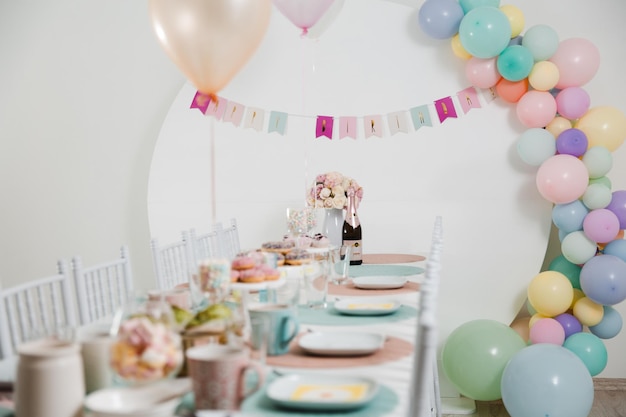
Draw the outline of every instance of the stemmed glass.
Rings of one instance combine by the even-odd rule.
[[[312,207],[296,208],[291,207],[286,210],[287,220],[287,229],[290,236],[294,239],[296,248],[301,248],[304,246],[304,242],[309,233],[316,225],[316,215],[315,211]]]

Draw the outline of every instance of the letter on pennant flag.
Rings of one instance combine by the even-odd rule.
[[[190,109],[198,108],[204,115],[206,112],[208,107],[211,100],[209,95],[202,93],[199,91],[197,91],[191,104]]]
[[[225,122],[231,122],[233,125],[238,127],[241,123],[243,116],[245,107],[239,103],[233,102],[234,101],[229,101],[226,107],[226,109],[222,120]]]
[[[442,123],[448,118],[456,118],[457,116],[456,110],[453,103],[452,98],[449,96],[435,101],[435,106],[440,122]]]
[[[316,138],[323,136],[325,136],[332,140],[333,122],[333,117],[327,116],[318,116],[316,124]]]
[[[228,100],[225,99],[218,96],[211,100],[209,104],[205,113],[206,116],[214,116],[217,120],[221,120],[225,112],[227,104],[228,104]]]
[[[415,130],[419,130],[422,126],[428,126],[432,127],[432,122],[428,105],[421,105],[423,106],[414,107],[409,110],[412,119],[413,125]]]
[[[356,140],[357,117],[348,116],[346,117],[339,117],[339,138],[341,139],[345,137],[350,137]]]
[[[275,132],[284,135],[286,131],[287,121],[287,113],[275,111],[271,111],[268,129],[268,133]]]
[[[388,124],[391,136],[399,132],[408,133],[408,129],[406,115],[404,111],[399,111],[401,112],[396,112],[388,114]]]
[[[364,134],[366,138],[368,137],[375,136],[382,137],[382,117],[379,115],[370,115],[364,117]]]
[[[494,101],[497,97],[496,87],[491,87],[483,91],[483,96],[487,103]]]
[[[472,86],[458,92],[457,97],[465,115],[469,112],[471,108],[480,108],[481,106],[477,94],[476,89]]]
[[[246,116],[244,122],[244,128],[251,128],[260,132],[263,128],[264,120],[264,115],[265,111],[261,109],[257,108],[249,107],[247,109]]]

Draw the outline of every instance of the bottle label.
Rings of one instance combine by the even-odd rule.
[[[345,246],[351,246],[352,250],[350,258],[351,261],[362,261],[362,240],[343,240],[343,245],[341,249],[341,257],[343,258],[345,255]]]

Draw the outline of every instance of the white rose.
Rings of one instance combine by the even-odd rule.
[[[330,197],[331,193],[331,189],[327,188],[323,188],[320,192],[320,198],[325,199],[329,197]]]
[[[342,209],[343,209],[347,201],[347,198],[345,197],[346,196],[342,194],[340,195],[336,195],[333,199],[333,204],[332,202],[333,208]]]

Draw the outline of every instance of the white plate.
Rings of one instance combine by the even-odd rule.
[[[230,283],[230,288],[233,289],[251,291],[257,291],[269,289],[274,289],[279,287],[285,284],[285,278],[281,276],[279,279],[275,280],[265,281],[257,283],[246,283],[242,282]]]
[[[359,408],[367,404],[374,398],[378,391],[378,384],[373,380],[366,377],[304,374],[300,375],[294,374],[281,377],[271,383],[265,392],[269,399],[282,406],[295,409],[312,410],[343,410]]]
[[[371,316],[378,315],[385,315],[394,313],[401,307],[401,303],[397,301],[388,299],[376,299],[372,300],[368,299],[344,299],[334,303],[334,308],[342,314],[353,315]]]
[[[357,288],[366,289],[394,289],[403,287],[407,282],[407,277],[403,276],[364,276],[362,277],[353,278],[352,280],[354,284]]]
[[[375,333],[347,332],[315,332],[308,333],[299,339],[299,346],[308,353],[326,356],[358,356],[371,354],[377,351],[383,346],[385,339],[383,335]]]

